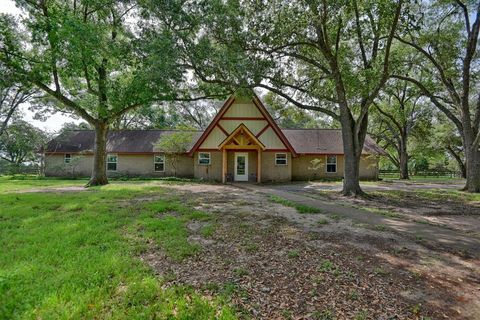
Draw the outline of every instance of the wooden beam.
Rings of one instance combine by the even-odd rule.
[[[257,151],[257,183],[261,183],[261,166],[262,152],[259,148]]]
[[[226,117],[222,117],[221,120],[258,120],[256,121],[261,120],[267,121],[268,120],[263,117],[230,117],[224,116]]]
[[[227,151],[224,147],[222,154],[222,183],[224,184],[226,183],[227,165]]]
[[[222,148],[227,149],[231,149],[248,150],[258,150],[260,147],[256,145],[241,145],[243,146],[235,145],[226,145]]]

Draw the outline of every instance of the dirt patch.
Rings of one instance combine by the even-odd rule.
[[[459,199],[449,199],[447,196],[439,199],[431,200],[419,198],[414,191],[410,192],[403,191],[400,196],[393,197],[380,193],[373,193],[371,198],[367,199],[355,198],[347,198],[343,197],[336,192],[324,192],[320,193],[313,191],[309,191],[308,194],[330,200],[342,204],[348,204],[363,208],[370,208],[381,214],[383,212],[392,212],[398,214],[398,217],[413,221],[417,221],[445,227],[467,233],[473,236],[480,237],[480,204],[477,202],[466,202]]]
[[[250,191],[219,185],[181,185],[171,187],[197,209],[208,211],[214,216],[214,229],[207,237],[201,232],[206,223],[196,221],[189,223],[190,241],[198,243],[202,248],[200,254],[180,262],[167,258],[159,248],[153,248],[141,257],[170,285],[182,284],[190,285],[206,294],[226,296],[237,309],[246,316],[261,319],[355,319],[416,319],[426,315],[435,319],[472,319],[479,300],[479,274],[480,262],[474,259],[470,261],[444,253],[434,251],[384,230],[374,230],[328,214],[300,215],[294,209],[270,202],[266,196]]]

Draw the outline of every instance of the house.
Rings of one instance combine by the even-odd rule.
[[[328,129],[280,129],[257,96],[247,99],[232,95],[224,104],[205,131],[191,131],[192,142],[185,153],[177,157],[175,163],[154,146],[162,137],[173,134],[175,130],[127,130],[111,131],[108,136],[107,153],[107,171],[109,176],[143,176],[160,177],[167,176],[192,177],[200,179],[225,182],[230,181],[244,181],[259,182],[328,179],[339,179],[343,178],[344,159],[341,130]],[[50,176],[89,176],[93,166],[94,131],[86,130],[66,132],[48,143],[45,153],[45,175]],[[367,135],[360,163],[360,178],[365,179],[378,179],[378,158],[385,152]]]

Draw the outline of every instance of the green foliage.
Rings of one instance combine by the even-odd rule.
[[[271,201],[274,202],[282,204],[282,205],[294,208],[300,213],[309,214],[322,213],[322,210],[318,208],[305,205],[296,203],[296,202],[291,201],[278,196],[272,195],[270,198]]]
[[[263,98],[263,101],[269,112],[281,128],[321,128],[338,127],[338,123],[332,123],[331,120],[320,114],[298,108],[287,103],[269,91]]]
[[[192,289],[181,287],[162,288],[162,283],[137,256],[146,249],[147,237],[173,257],[182,257],[191,252],[192,245],[186,241],[185,223],[191,219],[206,218],[205,213],[197,213],[168,198],[150,203],[131,201],[138,197],[153,197],[163,193],[163,189],[139,184],[115,184],[101,188],[93,188],[88,191],[71,193],[5,193],[17,188],[19,181],[5,178],[0,178],[0,230],[0,243],[4,249],[0,251],[0,319],[13,319],[43,318],[47,319],[70,318],[142,319],[146,317],[197,319],[235,319],[233,312],[219,299],[204,298]],[[65,186],[78,183],[55,180],[32,179],[20,181],[31,184],[25,188],[37,185]],[[179,250],[178,254],[173,248],[174,244]],[[165,216],[155,218],[156,213]],[[175,210],[179,215],[171,215]]]
[[[4,133],[0,137],[0,157],[16,165],[19,165],[25,162],[37,161],[37,153],[46,141],[46,134],[39,129],[28,123],[21,120],[17,120],[9,125]]]
[[[194,133],[186,131],[178,131],[167,135],[163,135],[155,145],[155,148],[164,153],[169,155],[180,154],[187,152],[189,147],[192,142]]]
[[[174,168],[174,176],[176,176],[176,172],[178,164],[179,157],[187,152],[192,144],[194,132],[190,131],[178,131],[169,134],[165,134],[160,137],[159,141],[154,145],[154,149],[158,150],[166,155],[166,160],[169,162],[170,166]]]

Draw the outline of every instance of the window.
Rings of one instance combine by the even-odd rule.
[[[163,155],[155,155],[154,158],[154,168],[155,172],[164,172],[165,170],[165,156]]]
[[[65,154],[64,157],[64,163],[67,164],[71,163],[71,158],[72,160],[71,154]]]
[[[287,154],[285,153],[277,153],[275,156],[275,164],[278,165],[287,165]]]
[[[335,155],[327,155],[326,160],[326,172],[329,173],[336,173],[337,171],[337,156]]]
[[[208,153],[200,152],[198,156],[198,163],[201,165],[210,165],[211,163],[210,157],[210,153]]]
[[[110,171],[117,171],[118,156],[117,155],[109,154],[107,156],[107,170]]]

